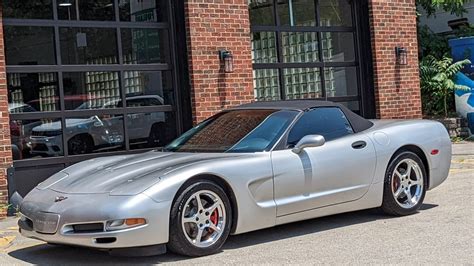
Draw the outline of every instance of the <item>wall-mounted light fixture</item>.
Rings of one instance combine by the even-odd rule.
[[[59,1],[59,7],[68,7],[72,6],[72,1],[70,0],[65,0],[63,1]]]
[[[401,65],[406,65],[408,64],[407,57],[407,49],[403,47],[395,47],[396,59],[398,64]]]
[[[219,50],[219,59],[222,61],[224,61],[224,72],[226,73],[230,73],[234,72],[233,61],[233,56],[231,52],[227,50],[223,49],[225,50]]]

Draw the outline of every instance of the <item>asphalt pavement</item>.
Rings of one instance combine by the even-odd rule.
[[[198,258],[188,258],[171,254],[142,258],[133,258],[113,257],[103,252],[81,248],[46,245],[41,242],[21,237],[17,232],[16,219],[11,217],[0,223],[0,264],[157,264],[161,263],[190,264],[358,264],[364,263],[379,264],[474,264],[474,142],[453,144],[453,160],[449,178],[442,185],[427,193],[424,204],[418,214],[405,217],[393,217],[385,215],[376,209],[347,213],[290,224],[230,237],[224,247],[223,251],[215,255]]]

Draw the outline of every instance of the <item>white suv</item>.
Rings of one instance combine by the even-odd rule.
[[[101,116],[94,116],[87,118],[75,118],[67,119],[65,132],[67,140],[68,150],[69,155],[85,154],[118,148],[124,146],[124,136],[123,119],[122,115],[118,116],[113,115]],[[132,145],[144,144],[149,147],[163,146],[165,115],[162,111],[161,112],[145,113],[129,114],[127,126],[130,141]],[[56,122],[43,124],[32,129],[29,146],[30,146],[32,155],[53,156],[63,155],[61,121]],[[163,98],[155,95],[127,97],[127,106],[152,106],[163,105]],[[122,107],[121,99],[104,104],[102,108],[118,107]],[[76,109],[85,109],[82,105]]]

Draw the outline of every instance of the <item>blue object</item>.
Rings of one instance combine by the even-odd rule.
[[[467,116],[468,126],[472,134],[473,131],[474,133],[474,112],[470,112],[472,113],[468,113]]]
[[[474,37],[468,37],[466,38],[453,39],[449,40],[449,45],[451,48],[454,61],[460,61],[466,59],[470,59],[471,64],[466,66],[461,72],[456,74],[455,80],[456,84],[466,86],[471,88],[471,90],[455,90],[456,108],[457,112],[468,121],[468,126],[472,135],[474,132],[474,65]]]
[[[460,61],[465,59],[469,59],[472,63],[471,65],[466,66],[464,70],[461,72],[466,73],[473,74],[474,72],[474,37],[465,37],[467,38],[452,39],[448,41],[451,48],[452,54],[452,56],[455,62]]]

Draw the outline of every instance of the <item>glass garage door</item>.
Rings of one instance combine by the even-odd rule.
[[[361,71],[362,61],[360,51],[360,27],[358,1],[348,0],[249,0],[249,10],[251,29],[252,51],[255,100],[260,101],[303,99],[325,99],[342,103],[346,105],[356,112],[362,113],[361,104],[361,97],[365,88],[363,71]]]
[[[37,171],[53,172],[71,163],[102,155],[128,153],[132,151],[151,149],[165,145],[180,132],[180,118],[178,113],[177,84],[175,69],[173,17],[169,0],[4,0],[3,5],[5,51],[7,68],[8,106],[11,120],[10,125],[15,169],[29,168]]]

